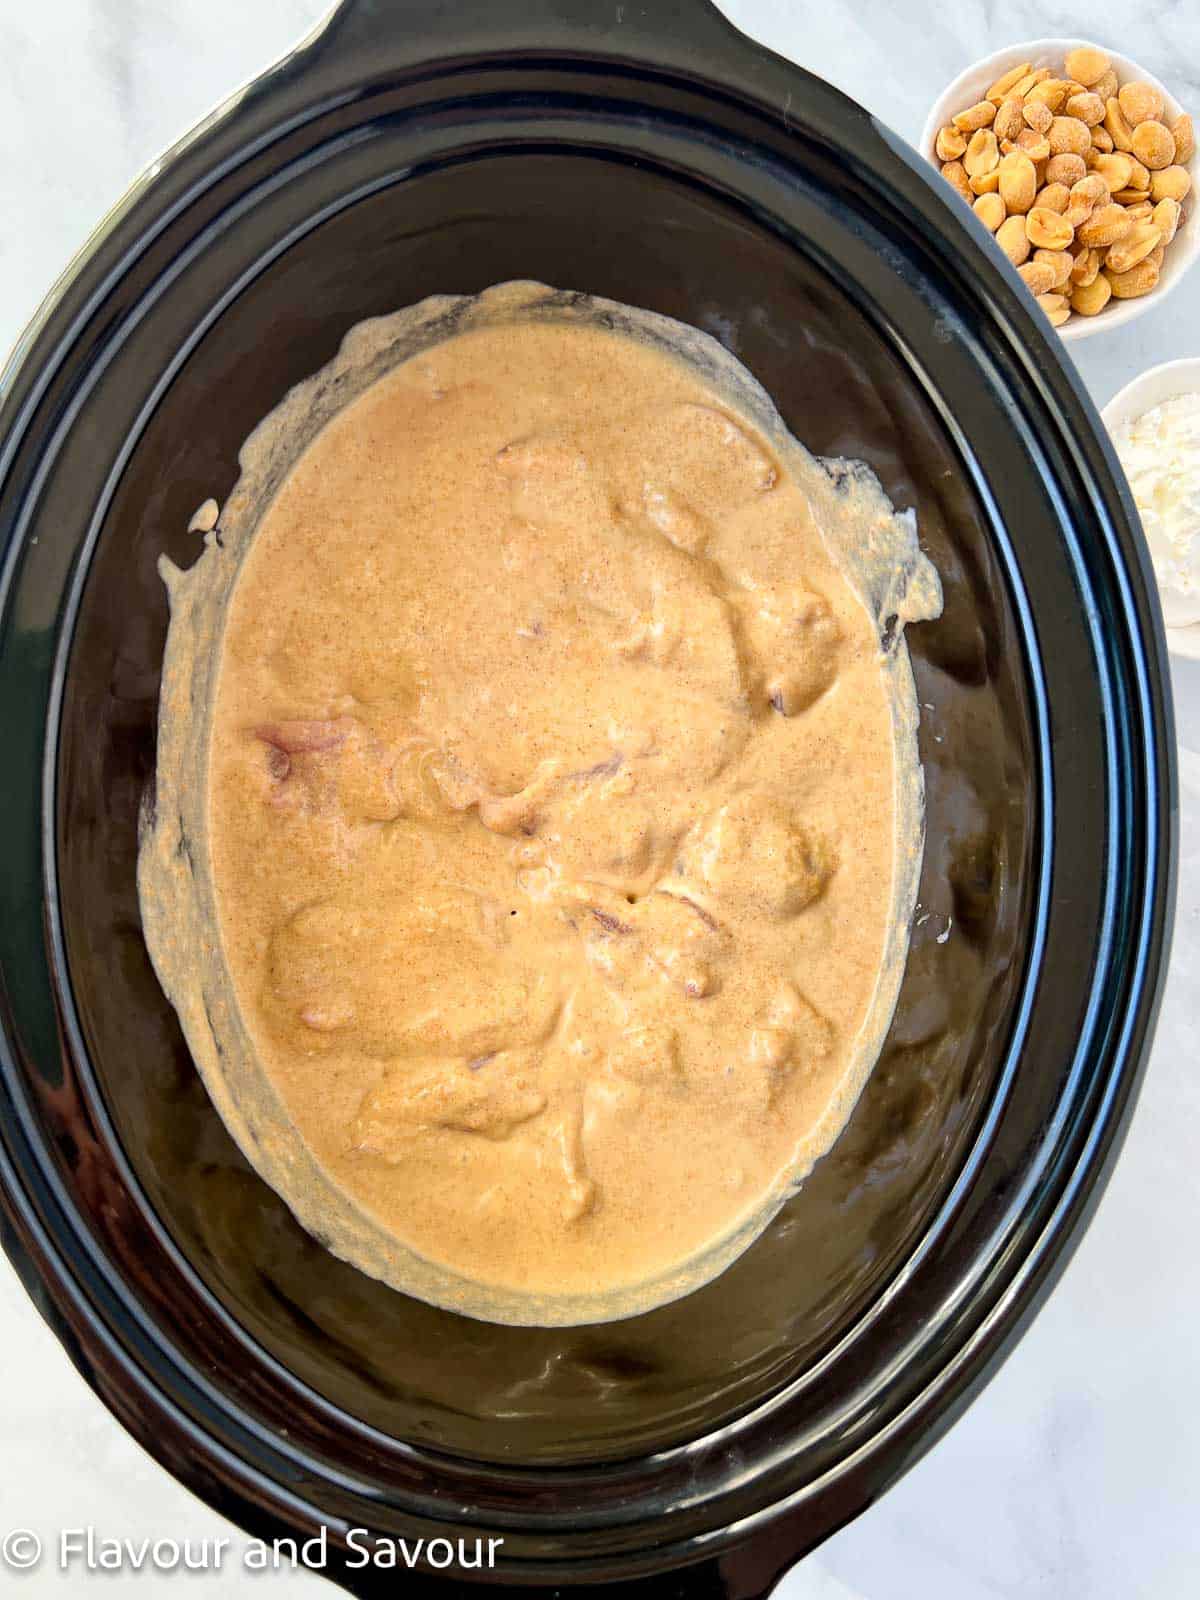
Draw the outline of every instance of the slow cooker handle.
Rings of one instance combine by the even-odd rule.
[[[428,60],[450,51],[543,52],[556,49],[602,49],[609,54],[634,54],[687,64],[700,55],[725,55],[740,45],[751,52],[757,48],[722,15],[712,0],[341,0],[315,43],[316,52],[336,57],[342,66],[361,61],[364,76]]]

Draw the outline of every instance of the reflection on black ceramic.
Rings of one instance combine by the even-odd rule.
[[[1128,518],[1091,410],[1024,306],[920,172],[855,106],[739,38],[699,0],[662,0],[632,33],[550,21],[540,0],[460,7],[449,43],[420,8],[353,0],[325,36],[173,162],[87,263],[16,372],[4,403],[0,528],[14,559],[0,638],[0,712],[16,782],[0,800],[6,1242],[76,1359],[137,1437],[211,1502],[260,1532],[327,1521],[411,1533],[456,1523],[505,1536],[506,1578],[580,1585],[609,1576],[652,1594],[762,1594],[785,1565],[866,1504],[928,1443],[1018,1329],[1104,1171],[1145,1051],[1170,907],[1171,778],[1161,645]],[[944,618],[912,630],[930,835],[910,964],[888,1046],[843,1137],[760,1242],[720,1279],[676,1305],[608,1327],[529,1331],[475,1323],[404,1298],[329,1257],[243,1163],[208,1102],[144,953],[134,883],[137,807],[154,771],[154,721],[167,606],[154,562],[195,557],[186,521],[200,499],[231,487],[239,442],[294,382],[326,362],[351,324],[438,291],[469,292],[517,275],[584,289],[689,320],[722,338],[765,384],[794,432],[816,452],[868,458],[897,506],[911,505],[946,586]],[[405,62],[455,51],[470,59],[414,74]],[[48,810],[38,811],[44,729]]]

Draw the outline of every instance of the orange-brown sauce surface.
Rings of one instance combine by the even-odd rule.
[[[887,946],[898,844],[892,717],[875,625],[823,542],[801,489],[765,440],[684,364],[637,340],[593,327],[517,323],[464,333],[404,363],[331,421],[294,466],[256,533],[230,600],[213,713],[206,816],[221,943],[245,1024],[292,1122],[335,1184],[415,1252],[469,1278],[533,1294],[598,1293],[678,1268],[762,1205],[785,1173],[811,1165],[814,1133],[839,1095],[861,1087],[860,1041]]]

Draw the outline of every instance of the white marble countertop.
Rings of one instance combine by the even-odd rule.
[[[1174,676],[1182,774],[1182,855],[1176,939],[1163,1011],[1145,1088],[1126,1147],[1095,1221],[1050,1301],[1003,1370],[958,1425],[886,1498],[787,1577],[778,1594],[792,1600],[1186,1600],[1200,1592],[1200,1374],[1195,1327],[1200,1318],[1200,1252],[1194,1242],[1200,1114],[1200,663],[1176,663]],[[6,350],[74,249],[138,170],[207,109],[293,43],[327,8],[320,0],[43,0],[36,5],[0,5],[0,348]],[[90,1524],[113,1536],[234,1534],[232,1530],[142,1454],[83,1384],[0,1257],[0,1532]],[[1022,38],[1093,31],[1094,5],[966,4],[954,7],[895,0],[722,0],[728,15],[748,32],[836,83],[907,137],[915,139],[933,96],[970,60]],[[1200,268],[1160,313],[1072,350],[1099,404],[1149,364],[1200,351]],[[1200,112],[1200,4],[1123,8],[1098,31]],[[229,1569],[219,1577],[179,1577],[189,1593],[249,1595],[262,1579]],[[27,1593],[58,1593],[89,1581],[46,1562],[20,1580]],[[163,1578],[126,1573],[98,1578],[106,1592],[156,1591]],[[316,1577],[275,1577],[276,1592],[318,1592]]]

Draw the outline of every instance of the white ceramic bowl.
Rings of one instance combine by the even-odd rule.
[[[1200,356],[1177,360],[1152,367],[1128,384],[1103,408],[1102,417],[1111,434],[1121,423],[1141,415],[1153,407],[1182,394],[1200,392]],[[1181,657],[1200,660],[1200,623],[1182,627],[1165,627],[1169,651]]]
[[[1027,60],[1035,67],[1047,66],[1061,71],[1065,54],[1090,40],[1047,38],[1021,43],[987,56],[961,73],[940,95],[931,110],[921,136],[920,149],[925,158],[940,168],[935,149],[936,134],[954,115],[984,97],[987,89],[1006,71]],[[1150,294],[1134,300],[1110,301],[1104,311],[1094,317],[1074,316],[1059,329],[1060,337],[1067,343],[1115,330],[1160,305],[1200,255],[1200,208],[1194,188],[1184,204],[1184,214],[1176,237],[1166,250],[1158,284]],[[1185,109],[1155,76],[1107,45],[1099,45],[1110,58],[1122,84],[1134,78],[1150,83],[1163,94],[1168,121],[1177,118]],[[1195,184],[1199,164],[1195,158],[1188,164]]]

